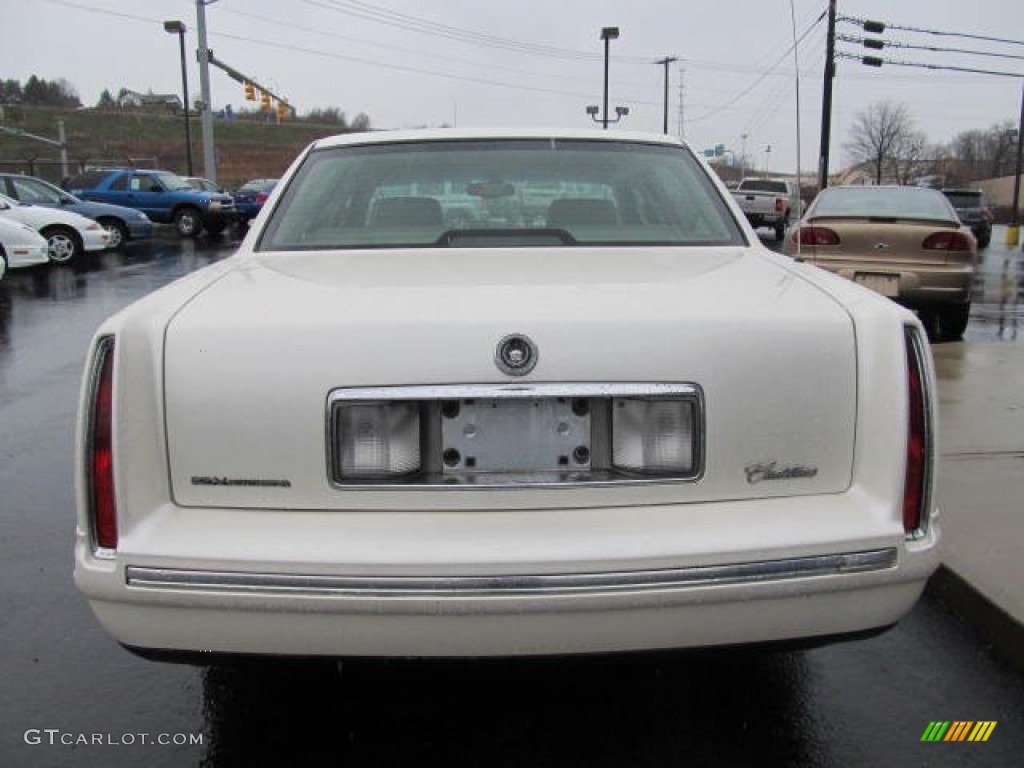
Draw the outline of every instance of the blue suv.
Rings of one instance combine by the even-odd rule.
[[[155,222],[173,224],[181,236],[196,237],[204,230],[212,234],[219,234],[235,217],[235,207],[231,195],[194,189],[187,181],[169,171],[132,168],[106,168],[87,171],[68,181],[64,186],[68,191],[86,200],[108,203],[130,207],[143,212]]]

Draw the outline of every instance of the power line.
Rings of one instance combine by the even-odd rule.
[[[1021,78],[1024,78],[1024,73],[989,70],[973,68],[915,62],[910,62],[878,58],[879,65],[882,63],[897,66],[912,67],[936,70],[942,70],[963,72],[975,74],[982,74]],[[859,55],[842,52],[837,52],[836,56],[840,58],[858,60],[863,61],[865,57]]]
[[[987,36],[971,33],[964,33],[944,31],[886,23],[886,28],[945,37],[953,37],[1024,46],[1024,40],[1002,38]],[[838,21],[849,22],[861,25],[870,20],[847,16],[837,18]]]
[[[817,18],[801,35],[795,42],[791,44],[773,64],[759,77],[752,82],[749,86],[727,102],[698,117],[691,118],[689,122],[696,122],[705,120],[723,111],[734,104],[752,91],[774,72],[792,51],[823,19],[824,15]]]
[[[836,39],[845,42],[864,45],[869,48],[879,49],[883,47],[921,50],[931,52],[953,53],[1019,60],[1024,60],[1024,56],[1018,55],[969,49],[939,47],[918,45],[883,39],[875,39],[842,35],[837,35]]]

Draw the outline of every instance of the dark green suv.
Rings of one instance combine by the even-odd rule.
[[[993,217],[989,209],[988,203],[983,192],[978,189],[958,189],[943,189],[942,191],[950,201],[955,209],[962,223],[970,228],[975,236],[979,248],[987,247],[990,243]]]

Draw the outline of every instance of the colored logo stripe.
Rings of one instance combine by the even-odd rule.
[[[997,723],[996,721],[981,721],[983,722],[978,722],[968,738],[969,741],[987,741],[994,729]]]
[[[988,741],[998,721],[930,721],[921,738],[922,742],[935,742],[939,741],[956,742],[970,741],[977,742]]]

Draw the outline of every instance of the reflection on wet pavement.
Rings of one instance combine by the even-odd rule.
[[[1024,309],[1021,298],[1024,294],[1024,254],[1019,246],[1009,246],[1005,244],[1005,227],[998,226],[994,228],[991,244],[986,248],[979,251],[977,270],[975,275],[971,319],[971,323],[965,336],[965,340],[1016,342],[1020,340],[1019,327],[1024,324]]]

